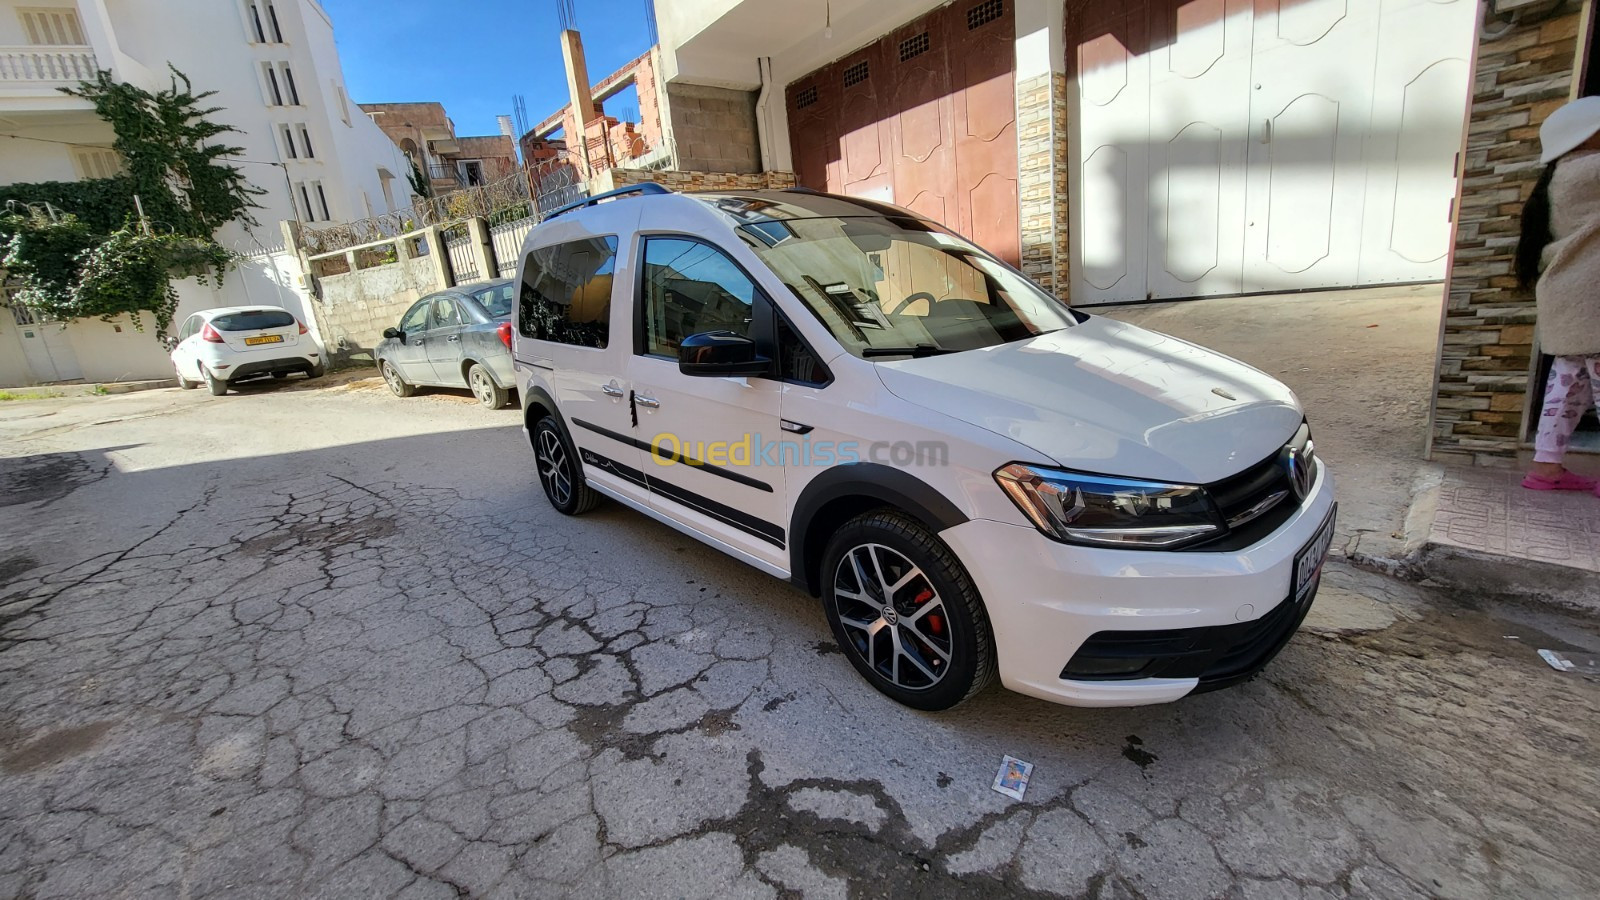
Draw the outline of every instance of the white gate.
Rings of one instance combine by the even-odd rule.
[[[477,254],[473,245],[473,238],[471,230],[465,223],[447,226],[441,230],[454,283],[461,284],[482,280],[485,276],[480,270]]]
[[[491,226],[490,233],[494,259],[497,270],[497,277],[505,278],[515,276],[524,239],[531,230],[536,221],[529,217]]]
[[[20,303],[12,303],[11,309],[21,340],[24,357],[35,381],[45,383],[77,380],[82,378],[82,371],[74,350],[62,324],[38,316]]]
[[[1442,280],[1450,238],[1449,214],[1455,191],[1455,162],[1468,95],[1476,3],[1462,0],[1194,0],[1175,10],[1162,0],[1128,3],[1120,27],[1088,28],[1069,42],[1069,60],[1077,74],[1068,118],[1080,128],[1073,168],[1073,302],[1096,303]]]

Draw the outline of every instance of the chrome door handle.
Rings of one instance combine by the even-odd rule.
[[[625,392],[619,387],[612,385],[606,385],[601,387],[602,393],[613,398],[619,398],[623,397]]]
[[[660,407],[660,403],[657,399],[635,394],[635,400],[639,406],[651,409],[656,409]]]

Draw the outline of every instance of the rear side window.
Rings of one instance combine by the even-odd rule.
[[[510,283],[478,292],[471,296],[481,305],[490,317],[497,318],[511,314],[513,301],[515,294],[514,284]]]
[[[615,235],[555,245],[534,250],[528,255],[518,303],[518,326],[521,334],[531,338],[593,348],[605,348],[608,343],[613,274],[618,244]]]
[[[260,310],[226,314],[214,318],[210,321],[214,328],[224,331],[243,331],[286,327],[296,325],[296,320],[293,315],[281,310]]]

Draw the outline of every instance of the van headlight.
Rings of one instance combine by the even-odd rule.
[[[1225,529],[1211,501],[1202,487],[1091,475],[1014,463],[997,470],[994,477],[1019,508],[1045,535],[1064,542],[1133,549],[1172,549],[1218,535]]]

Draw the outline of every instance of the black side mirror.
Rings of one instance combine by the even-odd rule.
[[[385,329],[382,335],[385,339],[403,339],[405,333],[396,328],[391,327],[386,329]]]
[[[768,374],[771,368],[771,360],[757,355],[755,341],[726,330],[694,334],[686,338],[680,346],[679,371],[686,375],[702,377],[757,376]]]

